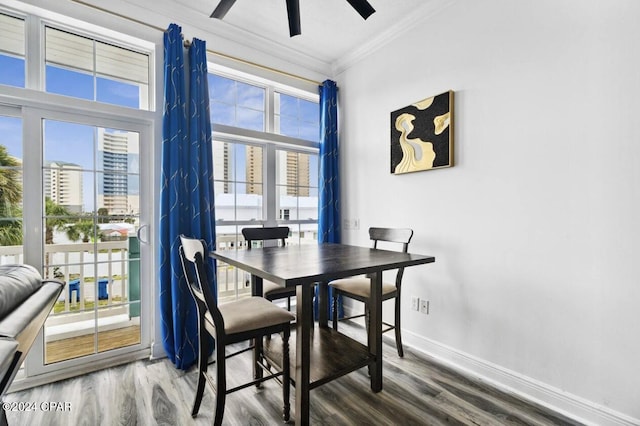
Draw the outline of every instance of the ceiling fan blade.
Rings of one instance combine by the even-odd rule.
[[[301,34],[300,15],[299,0],[286,0],[287,9],[290,33],[290,37]]]
[[[347,0],[352,7],[366,20],[369,16],[375,12],[375,10],[367,0]]]
[[[212,18],[223,19],[231,7],[232,7],[236,0],[221,0],[217,7],[215,9],[210,16]]]

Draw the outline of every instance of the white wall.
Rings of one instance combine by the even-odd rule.
[[[640,261],[640,198],[640,93],[639,2],[632,0],[481,0],[448,1],[450,5],[339,74],[336,79],[340,88],[343,218],[360,218],[360,230],[345,230],[345,242],[366,244],[368,226],[411,226],[415,231],[411,251],[437,256],[435,264],[407,269],[405,273],[403,327],[409,343],[572,414],[597,423],[640,424]],[[390,111],[450,89],[455,90],[455,168],[393,176],[389,173]],[[431,300],[429,316],[409,310],[411,294]]]

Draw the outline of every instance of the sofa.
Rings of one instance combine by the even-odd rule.
[[[43,280],[40,274],[34,267],[27,265],[0,265],[0,398],[3,399],[23,361],[64,287],[64,283],[57,280]],[[6,414],[3,409],[0,413],[0,425],[6,424]]]

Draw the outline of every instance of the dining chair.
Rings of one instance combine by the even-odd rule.
[[[333,328],[337,330],[339,321],[361,317],[365,316],[365,325],[368,332],[369,324],[370,277],[351,277],[332,281],[328,284],[333,288],[332,307],[332,318]],[[395,329],[395,337],[398,356],[403,357],[403,351],[401,333],[401,286],[404,268],[399,268],[396,273],[395,283],[383,282],[382,287],[382,301],[395,298],[395,321],[393,325],[383,321],[383,326],[388,327],[383,329],[382,333]],[[378,242],[400,244],[402,252],[407,253],[409,243],[413,235],[413,230],[406,228],[383,228],[371,227],[368,232],[373,244],[373,249],[378,249]],[[338,319],[338,312],[337,301],[340,296],[347,297],[364,303],[364,313]]]
[[[204,260],[206,253],[206,243],[202,240],[181,236],[180,259],[189,290],[196,304],[198,315],[198,382],[192,412],[192,418],[197,416],[203,396],[205,383],[209,384],[215,391],[215,410],[214,425],[220,425],[223,419],[226,395],[253,385],[258,385],[264,381],[282,376],[283,394],[283,419],[288,422],[290,415],[290,387],[289,352],[290,323],[295,317],[290,313],[261,297],[254,296],[219,305],[207,278]],[[254,370],[254,380],[227,390],[226,377],[226,359],[255,348],[255,340],[277,333],[281,334],[283,342],[283,353],[282,366],[288,366],[279,371],[271,372],[271,366],[263,364],[261,354],[256,355]],[[216,381],[214,383],[207,373],[211,339],[208,336],[215,340]],[[250,347],[226,355],[226,346],[251,339]],[[255,372],[263,370],[270,374],[263,377]]]
[[[242,229],[243,236],[247,243],[247,249],[251,250],[254,241],[268,241],[278,240],[280,245],[284,247],[290,231],[289,227],[284,226],[282,227],[270,227],[252,228],[248,227]],[[295,297],[296,293],[295,287],[284,287],[270,281],[263,280],[263,297],[272,302],[278,299],[287,299],[287,310],[291,311],[291,297]]]

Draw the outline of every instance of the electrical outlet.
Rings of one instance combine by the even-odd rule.
[[[424,314],[429,314],[429,301],[427,300],[420,300],[420,312]]]
[[[411,299],[411,310],[415,311],[419,311],[419,298],[415,296],[412,296]]]
[[[343,219],[343,229],[348,230],[359,230],[360,226],[359,219],[355,218],[357,219]]]

